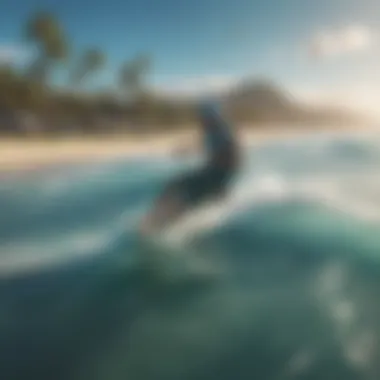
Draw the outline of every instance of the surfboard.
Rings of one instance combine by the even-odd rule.
[[[233,211],[235,203],[232,198],[228,198],[221,199],[217,199],[201,205],[190,210],[184,215],[173,222],[163,226],[157,226],[145,235],[150,241],[158,247],[164,246],[170,249],[176,250],[182,246],[188,246],[195,239],[221,224]]]

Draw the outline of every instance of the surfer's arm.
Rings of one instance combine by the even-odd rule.
[[[172,152],[173,156],[178,157],[189,156],[201,153],[201,149],[196,143],[192,142],[186,142],[175,148]]]

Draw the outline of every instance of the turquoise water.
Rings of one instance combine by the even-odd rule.
[[[197,163],[162,156],[76,167],[1,180],[0,192],[0,378],[5,379],[76,379],[103,380],[198,379],[377,379],[380,375],[379,357],[380,319],[380,139],[377,135],[357,136],[318,135],[311,137],[276,141],[252,147],[245,152],[246,160],[232,193],[230,201],[216,206],[181,228],[181,236],[175,245],[156,244],[140,239],[136,232],[139,221],[167,180]]]

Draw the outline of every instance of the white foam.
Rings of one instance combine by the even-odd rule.
[[[375,355],[376,341],[372,326],[365,325],[365,319],[360,318],[360,310],[355,299],[349,290],[350,288],[350,278],[348,268],[342,263],[335,262],[327,265],[317,277],[315,285],[315,294],[323,312],[330,320],[334,329],[335,337],[341,349],[343,358],[353,366],[360,370],[367,371],[376,361]]]
[[[17,243],[11,243],[1,247],[0,276],[3,277],[10,274],[28,271],[52,266],[86,255],[92,254],[100,247],[106,245],[108,236],[104,231],[82,231],[80,232],[70,233],[52,236],[48,239],[38,240],[37,241],[29,240]]]
[[[12,243],[0,246],[1,257],[0,264],[0,278],[17,273],[29,272],[47,267],[51,267],[75,260],[86,255],[91,256],[103,253],[106,247],[111,245],[135,226],[137,215],[141,213],[141,209],[137,208],[132,211],[127,211],[113,221],[106,223],[102,226],[95,227],[91,229],[87,229],[63,232],[54,234],[45,239],[37,238],[31,238]]]

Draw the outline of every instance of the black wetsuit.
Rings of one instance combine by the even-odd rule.
[[[223,119],[217,117],[211,121],[213,126],[205,128],[205,147],[207,155],[205,165],[199,169],[184,175],[175,180],[170,184],[165,193],[175,193],[175,196],[180,198],[188,207],[224,195],[228,188],[230,182],[237,170],[239,165],[239,148],[235,137],[231,129]]]

